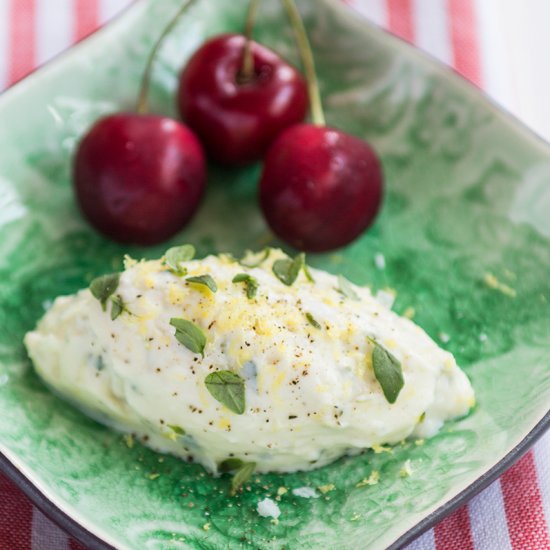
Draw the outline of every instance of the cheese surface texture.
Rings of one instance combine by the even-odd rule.
[[[25,336],[25,343],[39,376],[56,392],[98,420],[127,433],[133,433],[152,448],[201,463],[212,473],[229,456],[256,463],[257,472],[307,470],[322,466],[343,455],[379,445],[396,443],[409,436],[428,437],[435,434],[446,420],[464,415],[474,404],[473,389],[451,354],[441,349],[420,327],[378,302],[368,288],[361,288],[320,270],[300,270],[291,284],[285,284],[272,269],[275,261],[288,259],[280,250],[271,250],[269,255],[250,256],[247,267],[224,255],[182,262],[180,275],[171,271],[163,260],[129,262],[105,308],[88,288],[75,295],[57,298],[36,329]],[[393,403],[389,403],[373,367],[373,352],[376,345],[387,351],[400,365],[404,383]],[[243,413],[238,413],[212,392],[205,380],[210,374],[223,371],[235,374],[243,393]],[[183,344],[176,336],[174,318],[190,322],[206,337],[202,353]],[[217,288],[214,293],[207,285],[187,279],[209,275]],[[112,321],[113,296],[124,308]]]

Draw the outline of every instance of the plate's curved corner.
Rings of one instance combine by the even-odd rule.
[[[517,445],[503,458],[485,473],[455,496],[426,517],[402,535],[388,547],[388,550],[398,550],[409,544],[425,532],[432,528],[443,519],[464,505],[471,499],[486,488],[517,462],[525,454],[530,450],[533,446],[550,428],[550,410],[545,416],[521,442]]]
[[[4,453],[0,452],[0,471],[10,479],[29,499],[41,512],[54,522],[62,529],[82,543],[89,550],[116,550],[115,547],[110,545],[93,533],[63,510],[56,504],[29,479]]]

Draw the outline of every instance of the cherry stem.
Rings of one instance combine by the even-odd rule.
[[[259,0],[250,0],[245,25],[244,35],[245,37],[245,42],[243,52],[241,68],[237,78],[239,83],[246,83],[252,81],[254,74],[254,61],[251,47],[253,30],[256,19],[257,10],[259,5]]]
[[[302,18],[294,0],[283,0],[295,37],[297,45],[302,62],[307,82],[312,120],[315,125],[323,126],[326,124],[315,66],[312,50]]]
[[[149,108],[149,98],[148,98],[152,72],[152,68],[158,52],[165,39],[175,27],[179,21],[180,17],[184,14],[189,7],[195,0],[187,0],[178,10],[170,20],[155,43],[148,57],[141,82],[137,103],[137,112],[141,114],[147,113]]]

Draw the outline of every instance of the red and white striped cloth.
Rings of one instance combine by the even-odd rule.
[[[550,550],[550,433],[532,450],[498,480],[463,507],[411,544],[407,550]],[[485,0],[347,0],[348,4],[381,26],[422,48],[449,65],[497,98],[506,91],[498,89],[498,79],[489,76],[495,74],[494,63],[498,61],[490,50],[484,28],[487,12]],[[87,35],[129,4],[132,0],[0,0],[0,91],[14,83],[54,55]],[[82,546],[68,536],[37,510],[11,482],[0,474],[0,550],[82,550]]]

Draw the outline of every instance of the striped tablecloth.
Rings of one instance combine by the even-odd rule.
[[[497,481],[463,507],[411,544],[406,550],[508,550],[550,550],[550,434],[547,434],[535,447]],[[489,10],[491,4],[498,11],[502,6],[493,0],[346,0],[351,9],[357,9],[372,21],[422,48],[449,65],[512,109],[516,107],[511,98],[509,86],[502,85],[513,81],[508,60],[501,52],[494,34],[496,12]],[[0,91],[8,87],[60,51],[86,36],[126,6],[132,0],[0,0]],[[52,523],[7,479],[0,475],[0,550],[75,550],[83,547]]]

